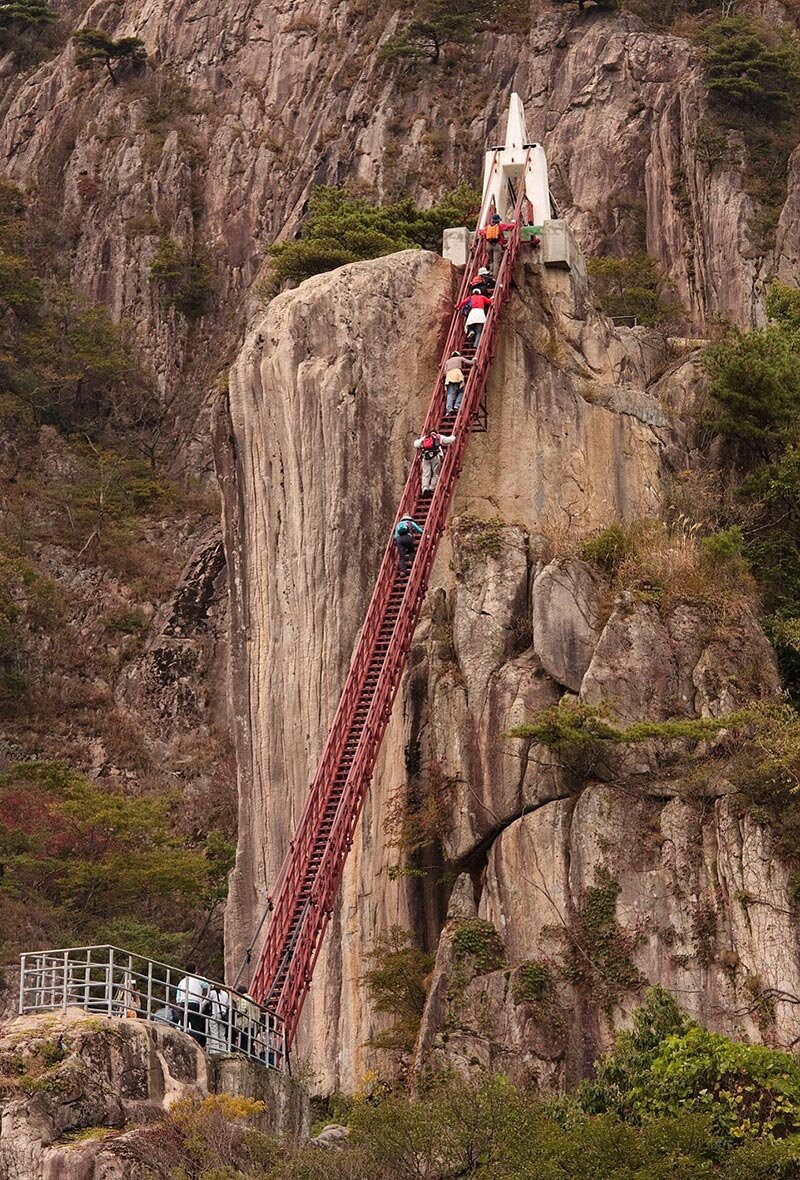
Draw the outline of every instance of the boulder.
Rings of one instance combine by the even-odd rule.
[[[570,557],[553,560],[540,571],[533,582],[532,599],[533,645],[545,671],[558,683],[575,692],[579,690],[602,631],[608,587],[586,563]]]

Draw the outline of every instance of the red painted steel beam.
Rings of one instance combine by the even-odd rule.
[[[455,425],[456,442],[445,450],[439,479],[432,497],[422,497],[419,460],[412,464],[394,522],[407,514],[424,520],[424,529],[408,579],[400,572],[392,529],[342,695],[300,820],[271,895],[272,915],[249,990],[255,999],[266,1004],[285,1021],[287,1042],[291,1045],[338,889],[410,646],[462,464],[470,432],[484,398],[488,374],[497,346],[500,311],[509,297],[512,273],[520,242],[520,224],[526,203],[522,187],[515,206],[514,222],[501,263],[491,309],[466,385]],[[444,416],[444,377],[447,359],[463,342],[463,319],[456,307],[453,314],[423,432],[439,430]],[[468,293],[471,279],[487,254],[484,240],[476,235],[461,284],[459,303]]]

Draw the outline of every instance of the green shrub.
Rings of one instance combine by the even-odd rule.
[[[749,573],[749,564],[744,556],[744,537],[741,529],[737,524],[725,529],[702,537],[699,542],[701,554],[706,563],[715,571],[724,571],[734,578],[744,579]]]
[[[749,16],[730,16],[718,20],[703,30],[700,39],[704,72],[710,94],[719,104],[744,110],[768,119],[779,120],[790,117],[796,110],[800,101],[800,51],[793,35],[779,25],[768,28]]]
[[[645,981],[631,961],[636,939],[616,922],[616,904],[621,888],[604,868],[595,873],[595,883],[587,889],[575,919],[566,930],[557,930],[564,943],[564,975],[573,985],[586,988],[592,996],[606,1011],[610,1011],[624,993],[638,990]]]
[[[381,46],[381,57],[388,62],[403,59],[427,58],[433,65],[438,63],[444,46],[448,44],[469,45],[478,33],[489,27],[492,19],[500,10],[499,0],[414,0],[411,13],[412,19]]]
[[[456,924],[452,945],[456,959],[467,960],[474,970],[475,974],[485,974],[501,968],[506,964],[505,948],[501,936],[491,922],[476,917],[459,919]]]
[[[128,36],[115,41],[101,30],[94,28],[84,28],[72,37],[76,45],[76,64],[79,70],[87,71],[99,66],[104,67],[113,85],[118,86],[118,77],[114,70],[114,64],[123,62],[132,67],[140,66],[146,61],[147,55],[145,45],[139,38]]]
[[[215,273],[212,261],[204,251],[199,249],[188,252],[170,236],[162,236],[158,242],[150,269],[150,279],[160,287],[166,306],[173,306],[191,322],[201,318],[209,311],[212,304],[215,287]]]
[[[759,1045],[745,1045],[698,1027],[691,1027],[684,1034],[667,1037],[651,1062],[649,1079],[633,1095],[633,1112],[650,1117],[677,1115],[684,1111],[710,1115],[714,1132],[724,1141],[732,1143],[742,1139],[769,1137],[781,1138],[800,1131],[800,1066],[792,1055]]]
[[[710,377],[709,390],[721,409],[710,419],[713,427],[740,447],[745,457],[769,458],[795,440],[800,414],[800,334],[787,329],[786,324],[772,323],[761,329],[745,332],[734,330],[721,342],[706,350],[703,360]]]
[[[770,285],[765,303],[765,308],[769,319],[794,332],[800,332],[800,289],[777,280]]]
[[[646,253],[638,253],[628,258],[596,257],[588,259],[587,267],[598,303],[603,312],[612,317],[634,317],[642,324],[652,326],[678,316],[681,310],[674,298],[670,284],[661,273],[657,261]]]
[[[364,980],[375,1011],[391,1015],[395,1018],[391,1027],[371,1039],[373,1047],[403,1052],[409,1052],[413,1047],[424,1007],[426,995],[424,980],[432,969],[434,961],[432,956],[421,951],[412,945],[409,933],[398,927],[392,927],[387,933],[378,937],[368,957],[373,965],[365,975]]]
[[[512,980],[512,997],[515,1004],[527,1003],[538,1007],[552,997],[554,986],[550,969],[545,963],[535,960],[530,960],[523,963],[515,970]]]
[[[313,189],[299,241],[278,243],[270,247],[275,278],[278,283],[289,281],[296,282],[347,263],[376,257],[412,247],[440,250],[442,230],[451,225],[462,224],[477,213],[480,202],[479,193],[463,185],[445,196],[430,209],[419,209],[409,198],[382,207],[367,199],[352,196],[340,188],[321,186]]]
[[[141,608],[123,609],[107,617],[105,623],[108,628],[125,635],[138,635],[147,629],[147,620]]]
[[[58,19],[58,14],[52,10],[46,0],[5,0],[0,6],[0,29],[17,27],[22,30],[39,27],[53,23]]]
[[[715,718],[686,718],[656,722],[652,721],[635,722],[625,727],[616,726],[608,720],[608,706],[587,704],[567,695],[558,705],[548,707],[535,715],[532,721],[516,726],[504,733],[505,738],[527,739],[559,751],[586,748],[595,748],[599,745],[617,745],[634,744],[653,740],[698,742],[718,735],[722,730],[743,728],[751,721],[751,713],[746,711]]]
[[[634,539],[630,530],[625,530],[619,524],[614,523],[585,541],[580,548],[580,554],[583,559],[594,564],[605,573],[610,580],[615,578],[624,560],[634,547]]]
[[[470,515],[463,515],[457,522],[459,537],[459,552],[464,555],[488,556],[494,558],[499,557],[503,549],[503,524],[499,517],[494,517],[484,520],[476,518]]]

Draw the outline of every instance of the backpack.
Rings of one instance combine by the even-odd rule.
[[[410,531],[409,526],[403,523],[400,523],[397,528],[397,534],[401,536],[407,536]]]
[[[495,223],[496,224],[489,224],[486,228],[485,235],[486,241],[497,241],[500,239],[501,231],[499,224]]]
[[[422,439],[421,450],[423,457],[428,458],[434,457],[440,452],[439,437],[437,434],[429,434]]]

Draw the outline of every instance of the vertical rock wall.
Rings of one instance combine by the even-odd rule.
[[[422,944],[435,947],[446,899],[439,890],[389,878],[388,866],[400,859],[385,822],[405,789],[414,743],[464,783],[446,859],[453,866],[475,862],[501,829],[536,798],[553,797],[555,777],[531,763],[528,769],[499,745],[499,732],[560,695],[530,644],[531,538],[545,523],[562,530],[655,513],[670,451],[681,450],[681,429],[667,398],[651,392],[667,360],[655,334],[629,332],[617,337],[585,307],[565,276],[531,263],[521,268],[489,388],[489,431],[472,439],[457,495],[456,517],[501,521],[500,556],[470,555],[470,527],[454,523],[441,548],[408,677],[398,699],[302,1022],[297,1056],[312,1063],[320,1089],[354,1088],[374,1057],[364,1044],[382,1024],[369,1007],[362,980],[376,933],[394,924],[415,929]],[[305,795],[344,677],[429,392],[453,278],[449,265],[424,252],[407,252],[317,277],[276,299],[253,326],[230,375],[230,418],[221,432],[220,457],[234,601],[233,682],[240,774],[240,843],[228,914],[228,954],[234,971],[253,932]]]

